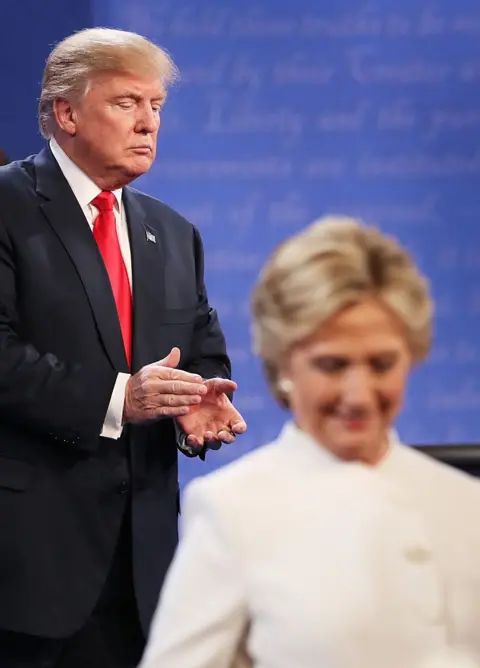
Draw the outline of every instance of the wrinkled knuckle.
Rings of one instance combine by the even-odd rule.
[[[141,383],[145,382],[149,379],[150,375],[148,368],[143,367],[138,373],[138,378]]]

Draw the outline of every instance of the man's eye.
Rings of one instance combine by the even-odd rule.
[[[133,101],[129,100],[125,100],[127,101],[122,101],[118,102],[118,106],[119,106],[123,109],[129,109],[133,108],[134,104]]]

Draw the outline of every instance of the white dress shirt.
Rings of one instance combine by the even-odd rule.
[[[63,151],[54,138],[50,138],[50,148],[62,172],[70,186],[85,216],[86,221],[93,233],[93,227],[95,219],[99,213],[96,207],[91,204],[92,200],[102,191]],[[116,380],[100,436],[118,439],[123,431],[122,418],[126,384],[131,375],[124,373],[119,373]],[[115,205],[114,212],[119,243],[131,288],[133,293],[132,271],[130,245],[125,211],[122,199],[122,188],[112,191],[115,197]]]

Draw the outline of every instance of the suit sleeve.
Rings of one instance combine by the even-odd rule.
[[[194,481],[187,490],[184,515],[184,535],[168,575],[154,619],[146,652],[140,668],[220,668],[229,668],[240,649],[247,625],[247,612],[241,571],[235,550],[228,538],[214,506],[201,491],[204,481]]]
[[[194,233],[193,237],[195,258],[198,305],[191,350],[186,363],[186,369],[193,373],[198,373],[205,378],[217,377],[230,378],[231,374],[230,362],[226,352],[225,340],[220,325],[216,311],[209,305],[204,279],[204,258],[202,241],[197,229],[193,227]]]
[[[204,278],[204,260],[203,245],[198,231],[193,225],[193,234],[197,292],[198,305],[191,350],[185,365],[186,370],[199,374],[204,378],[220,377],[225,378],[231,378],[231,365],[226,350],[225,339],[221,328],[216,310],[209,305]],[[186,444],[184,434],[175,422],[176,428],[177,446],[182,453],[188,457],[199,457],[204,461],[208,448],[207,444],[199,452]]]
[[[96,447],[116,378],[116,372],[104,368],[96,372],[73,361],[61,360],[52,353],[39,351],[23,334],[17,294],[17,277],[15,252],[0,218],[0,418],[3,424],[42,434],[48,439],[90,450]]]

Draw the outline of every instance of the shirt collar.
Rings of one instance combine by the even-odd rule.
[[[71,159],[63,150],[53,136],[50,140],[50,147],[54,157],[81,207],[84,210],[101,191],[101,190]],[[112,191],[115,197],[117,208],[120,212],[122,193],[122,188]]]

